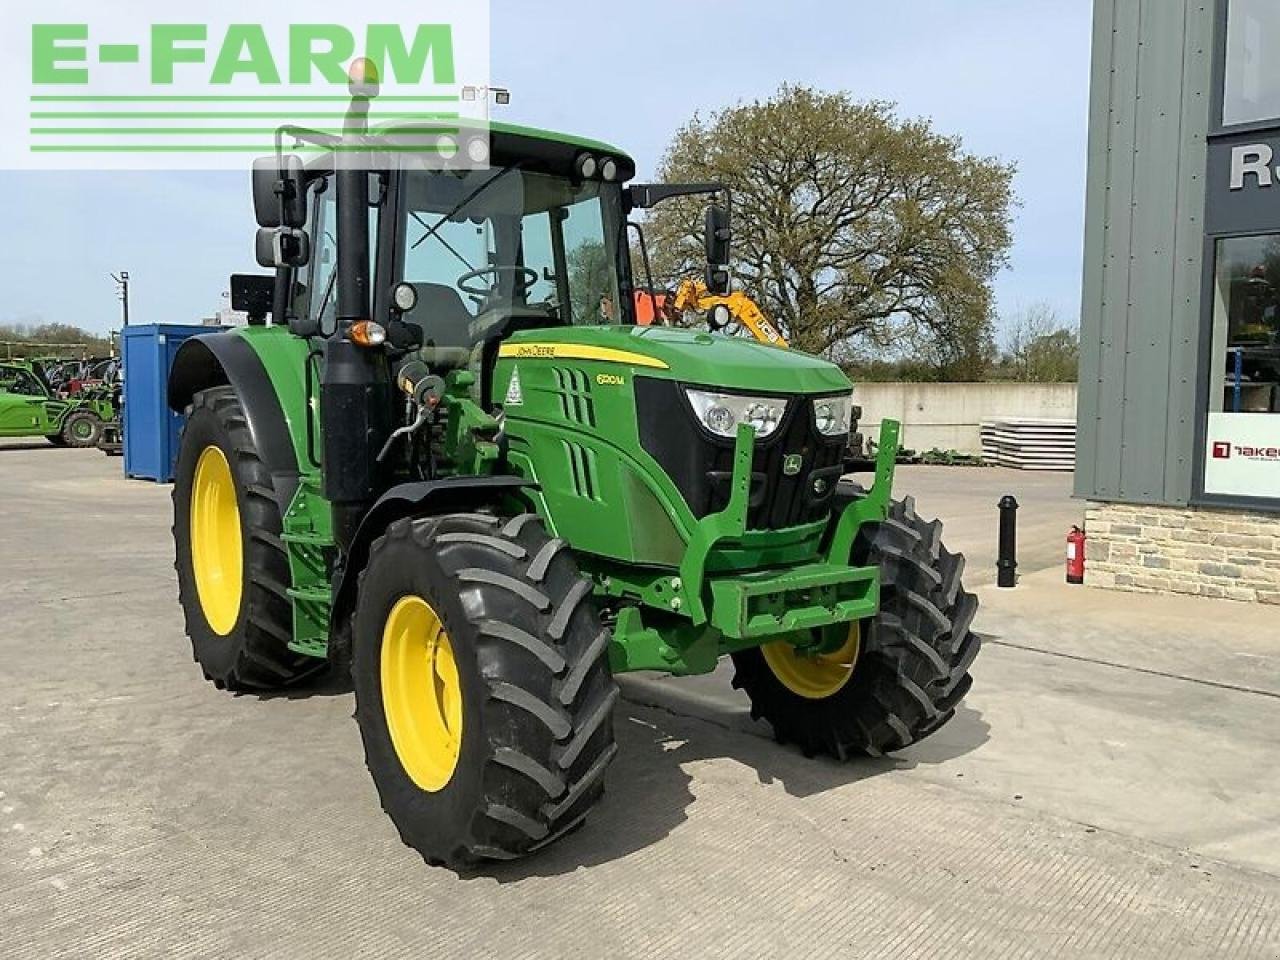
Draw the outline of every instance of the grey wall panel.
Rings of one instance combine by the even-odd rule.
[[[1185,503],[1189,497],[1196,351],[1199,308],[1200,258],[1212,12],[1208,0],[1096,0],[1082,322],[1080,432],[1076,492],[1081,496],[1145,503]]]
[[[1211,113],[1210,94],[1212,87],[1216,12],[1213,0],[1188,3],[1186,31],[1183,54],[1183,94],[1177,206],[1179,213],[1174,251],[1173,323],[1171,328],[1169,393],[1166,417],[1167,444],[1163,502],[1184,504],[1192,497],[1196,454],[1197,384],[1201,338],[1203,294],[1203,271],[1206,192],[1205,151]]]
[[[1094,9],[1086,191],[1086,228],[1081,326],[1080,385],[1077,412],[1078,425],[1075,488],[1078,496],[1091,496],[1096,489],[1099,441],[1102,337],[1102,312],[1095,306],[1101,303],[1105,272],[1102,252],[1105,248],[1106,218],[1100,212],[1106,204],[1109,174],[1111,64],[1113,59],[1115,0],[1096,0]]]
[[[1127,328],[1121,381],[1113,386],[1123,400],[1116,411],[1121,423],[1119,496],[1127,500],[1162,501],[1167,434],[1165,422],[1170,382],[1170,354],[1175,266],[1173,250],[1179,216],[1177,194],[1182,93],[1182,73],[1186,4],[1167,0],[1142,0],[1140,7],[1140,42],[1134,162],[1132,231],[1130,236],[1127,316],[1115,311],[1115,320]]]
[[[1104,245],[1100,253],[1104,271],[1101,302],[1094,307],[1099,311],[1100,357],[1095,482],[1094,495],[1114,497],[1121,494],[1121,459],[1124,449],[1122,414],[1129,333],[1128,321],[1132,297],[1132,275],[1131,266],[1136,209],[1134,191],[1136,176],[1136,149],[1138,130],[1141,5],[1137,0],[1114,0],[1116,8],[1112,26],[1110,74],[1106,186],[1100,211],[1104,225]]]

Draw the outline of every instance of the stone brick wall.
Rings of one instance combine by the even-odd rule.
[[[1244,601],[1280,604],[1280,516],[1200,508],[1178,508],[1091,503],[1086,512],[1087,545],[1086,558],[1086,585],[1146,593],[1176,593]]]

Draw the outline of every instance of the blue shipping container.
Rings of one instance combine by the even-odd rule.
[[[216,332],[221,328],[213,326],[164,324],[129,325],[122,330],[123,407],[124,471],[128,477],[167,482],[173,481],[178,450],[178,440],[183,418],[168,408],[166,394],[168,376],[178,349],[187,338],[200,334]]]

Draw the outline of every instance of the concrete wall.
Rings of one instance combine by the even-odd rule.
[[[860,383],[855,386],[854,400],[864,408],[860,429],[868,439],[875,439],[882,419],[896,419],[904,424],[904,446],[923,452],[933,448],[977,454],[981,452],[979,425],[984,420],[1002,417],[1021,417],[1075,419],[1076,415],[1077,384],[974,383]]]
[[[1083,285],[1078,453],[1075,487],[1076,495],[1098,500],[1177,505],[1189,502],[1193,478],[1206,192],[1205,188],[1215,5],[1211,0],[1095,0]]]

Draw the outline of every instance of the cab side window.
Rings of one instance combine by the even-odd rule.
[[[39,397],[45,395],[36,378],[26,371],[18,369],[0,370],[0,389],[12,394]]]
[[[308,317],[318,325],[325,334],[333,330],[336,313],[337,248],[336,231],[336,190],[330,181],[325,189],[317,188],[318,195],[313,208],[313,217],[310,231],[311,253]]]
[[[334,181],[329,180],[326,186],[318,186],[309,231],[312,248],[309,281],[307,316],[319,323],[321,330],[327,333],[333,330],[336,322],[337,296],[337,194]],[[369,212],[370,274],[372,286],[377,259],[379,208],[371,206]],[[379,192],[371,175],[370,196],[375,199]]]

